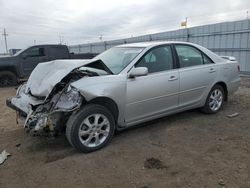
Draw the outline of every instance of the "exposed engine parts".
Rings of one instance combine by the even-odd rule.
[[[48,62],[47,65],[43,64],[39,65],[32,73],[27,83],[19,87],[17,91],[16,96],[6,101],[7,105],[17,111],[17,124],[19,119],[25,119],[24,126],[27,132],[32,135],[53,135],[65,131],[66,123],[72,113],[78,112],[82,105],[86,104],[86,96],[90,94],[85,92],[80,88],[73,85],[73,83],[86,79],[86,80],[90,77],[98,77],[102,75],[107,75],[112,73],[101,60],[87,61],[78,60],[78,62],[71,64],[65,61],[56,61]],[[55,72],[52,70],[58,70]]]
[[[85,76],[95,76],[96,74],[88,72],[78,71],[80,70],[75,70],[61,81],[53,90],[44,103],[36,105],[31,105],[29,113],[26,118],[24,126],[27,132],[33,135],[44,135],[44,133],[53,134],[60,130],[59,126],[64,124],[64,117],[68,116],[74,111],[80,108],[83,98],[79,91],[75,88],[69,85],[70,83],[81,78]],[[23,92],[25,86],[21,86],[18,90],[18,94],[22,90]]]

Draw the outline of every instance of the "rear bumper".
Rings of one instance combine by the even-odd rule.
[[[240,77],[239,77],[235,79],[229,83],[228,88],[228,94],[231,95],[236,91],[237,91],[240,85],[241,79]]]

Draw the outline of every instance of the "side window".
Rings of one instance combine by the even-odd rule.
[[[152,52],[152,51],[148,53],[145,57],[145,62],[150,63],[151,62],[152,63],[156,61],[156,57],[155,56]]]
[[[186,67],[200,65],[204,64],[203,63],[203,57],[200,51],[190,46],[184,45],[175,45],[175,46],[179,60],[180,66],[181,68]]]
[[[203,58],[204,64],[212,64],[213,62],[205,55],[203,55]]]
[[[39,47],[35,47],[30,49],[26,52],[28,57],[36,57],[45,56],[44,49],[45,48]]]
[[[146,53],[148,54],[146,54],[135,66],[136,67],[147,67],[150,74],[151,73],[157,72],[173,69],[173,61],[172,54],[170,46],[164,46],[162,47],[155,48]]]

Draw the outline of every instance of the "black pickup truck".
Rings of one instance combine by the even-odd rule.
[[[77,54],[69,53],[68,47],[65,45],[36,45],[20,51],[15,54],[16,55],[10,56],[0,57],[0,87],[16,85],[18,82],[26,80],[29,76],[34,68],[40,63],[58,59],[91,59],[98,54],[93,54],[89,53],[85,54]]]

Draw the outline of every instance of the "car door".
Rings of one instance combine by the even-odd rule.
[[[174,46],[175,47],[179,62],[180,84],[179,104],[180,108],[188,106],[197,105],[206,97],[207,93],[214,81],[216,77],[217,72],[217,68],[213,62],[202,52],[196,48],[190,45],[179,44]]]
[[[179,80],[179,74],[177,69],[174,69],[174,59],[172,53],[171,46],[167,45],[154,48],[148,51],[135,65],[135,67],[148,67],[148,75],[139,77],[131,78],[127,78],[127,100],[125,114],[125,119],[127,124],[131,124],[142,121],[146,119],[150,119],[155,116],[159,116],[173,109],[177,108],[178,104]]]
[[[48,61],[46,54],[47,54],[45,49],[44,47],[40,47],[36,46],[38,47],[32,47],[28,49],[24,52],[23,53],[21,57],[23,59],[21,60],[22,64],[23,71],[25,75],[26,76],[30,75],[30,74],[33,70],[39,63]]]

